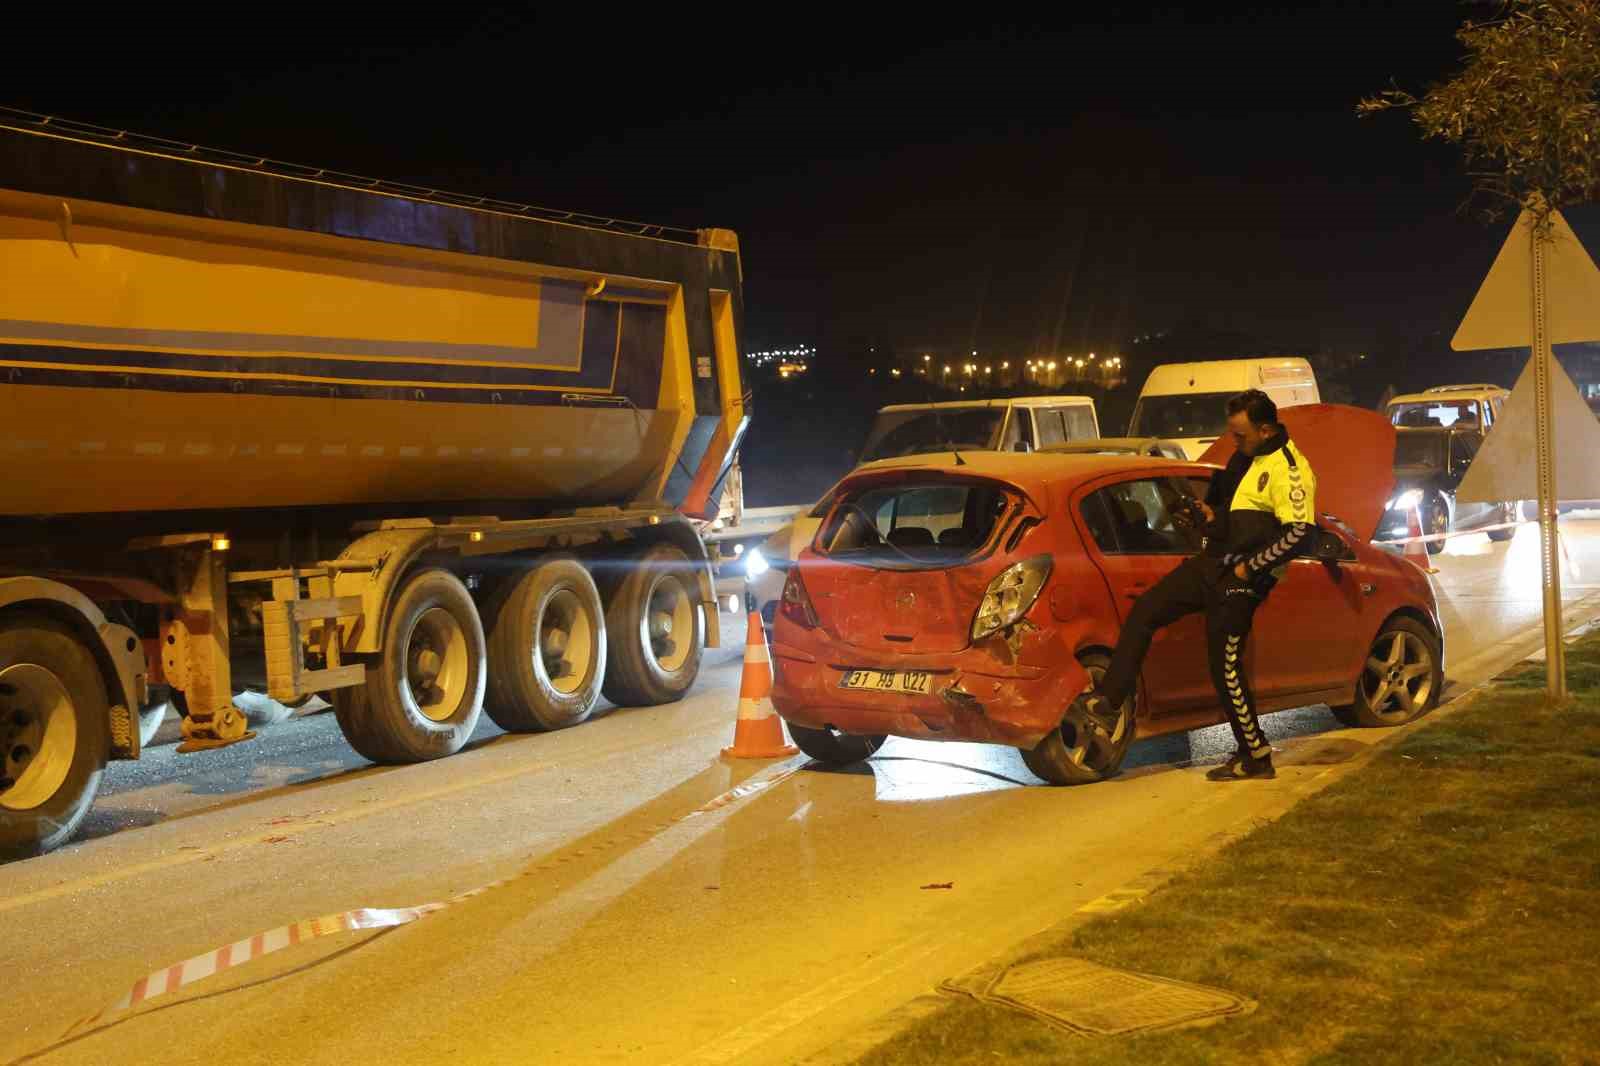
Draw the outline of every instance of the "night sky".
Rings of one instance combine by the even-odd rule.
[[[122,14],[76,15],[57,5],[10,13],[0,104],[464,192],[690,227],[725,226],[740,232],[746,262],[747,347],[879,343],[1007,350],[1113,345],[1140,333],[1193,321],[1307,348],[1366,348],[1390,333],[1453,329],[1505,232],[1458,213],[1468,190],[1455,148],[1421,142],[1406,117],[1354,118],[1355,100],[1396,80],[1416,89],[1451,72],[1460,54],[1452,33],[1469,8],[1448,2],[1339,3],[1218,13],[1107,4],[1063,24],[978,28],[933,7],[901,8],[903,23],[879,25],[861,11],[759,5],[676,10],[664,21],[592,4],[558,16],[472,5],[338,12],[335,6],[211,7],[180,15],[129,4]]]

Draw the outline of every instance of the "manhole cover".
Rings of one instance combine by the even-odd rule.
[[[1256,1005],[1251,1001],[1222,990],[1105,967],[1084,960],[1065,958],[1045,960],[1011,967],[998,974],[981,989],[947,985],[979,999],[1018,1009],[1063,1029],[1086,1036],[1120,1035],[1166,1028],[1250,1012]]]

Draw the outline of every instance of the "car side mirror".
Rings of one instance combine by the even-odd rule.
[[[1318,528],[1314,534],[1314,540],[1310,554],[1314,558],[1324,562],[1354,561],[1357,557],[1353,549],[1343,536],[1333,530]]]

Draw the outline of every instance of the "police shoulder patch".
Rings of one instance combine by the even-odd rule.
[[[1263,491],[1268,483],[1269,475],[1267,472],[1262,472],[1258,480],[1257,492]]]

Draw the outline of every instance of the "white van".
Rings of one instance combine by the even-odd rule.
[[[1274,357],[1160,365],[1151,371],[1134,410],[1128,433],[1132,437],[1157,437],[1173,439],[1181,443],[1189,460],[1197,459],[1226,429],[1226,400],[1251,387],[1265,392],[1280,408],[1321,402],[1313,369],[1306,359],[1297,357]]]

